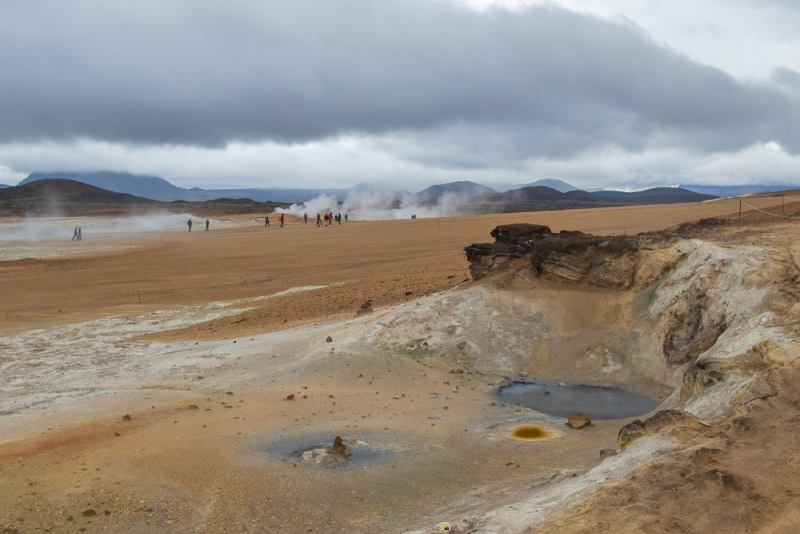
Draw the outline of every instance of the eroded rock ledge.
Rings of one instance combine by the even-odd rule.
[[[587,283],[594,286],[627,289],[633,285],[638,261],[638,251],[646,238],[635,236],[595,236],[576,231],[563,231],[555,235],[547,226],[530,224],[500,225],[491,232],[496,242],[469,245],[465,250],[473,279],[478,280],[513,259],[529,259],[531,274],[535,276],[542,274],[548,278],[567,283]]]

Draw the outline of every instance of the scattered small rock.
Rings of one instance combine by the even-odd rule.
[[[294,394],[289,394],[286,398],[287,401],[290,401],[295,399],[295,398]]]
[[[229,391],[224,394],[228,395],[233,395],[233,392],[231,391]]]
[[[581,429],[591,425],[591,420],[587,417],[581,413],[576,412],[570,416],[567,422],[567,425],[575,429]]]
[[[329,343],[333,341],[333,340],[331,336],[327,336],[326,341],[327,342]]]
[[[196,410],[200,408],[196,405],[195,405],[192,404],[187,406],[187,409],[192,410]]]
[[[132,418],[131,417],[129,414],[127,414],[123,416],[122,420],[125,421],[131,421]]]
[[[121,434],[118,432],[116,432],[114,433],[115,437],[119,437]]]
[[[87,509],[82,512],[82,515],[85,517],[92,517],[97,515],[96,511],[92,509]]]
[[[618,451],[614,449],[603,449],[600,451],[600,455],[601,459],[604,459],[608,457],[617,455]]]
[[[459,388],[457,386],[452,389],[453,394],[454,393],[458,393],[459,392]]]
[[[526,372],[520,372],[519,375],[521,378],[526,378],[528,375],[528,373]]]

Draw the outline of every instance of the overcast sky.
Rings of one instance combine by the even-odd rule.
[[[0,182],[16,183],[31,172],[112,170],[159,175],[185,187],[348,187],[364,181],[415,191],[434,183],[468,180],[484,183],[526,183],[554,177],[584,188],[636,189],[677,184],[726,185],[800,183],[800,2],[793,0],[567,0],[551,1],[430,0],[152,1],[33,1],[0,3]]]

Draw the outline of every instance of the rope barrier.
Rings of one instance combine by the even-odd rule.
[[[655,223],[652,224],[622,229],[626,233],[631,232],[631,233],[655,226],[667,225],[676,222],[690,220],[696,217],[720,211],[720,205],[717,203],[716,205],[707,207],[706,209],[697,212],[690,216],[685,216]],[[744,201],[736,197],[728,199],[720,199],[719,203],[722,200],[728,200],[732,201],[739,200],[741,204],[747,205],[749,207],[764,214],[780,218],[791,219],[800,219],[798,216],[788,216],[771,213],[755,207]],[[800,200],[800,198],[790,197],[786,196],[785,199],[791,199]]]
[[[623,229],[624,232],[632,232],[656,226],[665,225],[675,222],[680,221],[686,222],[687,220],[691,220],[698,216],[700,216],[712,213],[718,213],[720,210],[720,206],[719,202],[726,199],[719,199],[716,204],[698,212],[688,215],[664,221],[660,221],[652,224]]]
[[[792,216],[780,215],[768,212],[751,205],[743,200],[740,200],[741,203],[761,213],[775,217],[789,219],[800,219],[800,217],[796,216]]]

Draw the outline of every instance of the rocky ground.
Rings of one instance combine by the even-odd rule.
[[[127,249],[82,250],[63,259],[5,262],[0,267],[5,296],[0,306],[0,527],[7,532],[438,532],[446,521],[453,532],[618,531],[629,532],[791,532],[796,524],[798,394],[796,225],[751,213],[740,226],[735,221],[738,202],[720,201],[703,205],[635,208],[348,224],[323,230],[291,221],[284,230],[259,228],[256,220],[206,233],[171,232],[134,236]],[[578,431],[565,426],[566,420],[500,402],[493,393],[500,382],[516,376],[619,387],[663,401],[653,413],[623,420],[598,421]],[[508,436],[520,423],[542,427],[545,439],[522,441]],[[499,226],[519,223],[546,225],[549,231],[514,228],[489,236]],[[332,448],[336,436],[352,455],[343,463]],[[674,227],[677,223],[720,216],[728,219]],[[491,241],[469,253],[474,280],[463,247]],[[641,227],[652,234],[618,238]],[[562,229],[612,237],[599,240]]]

